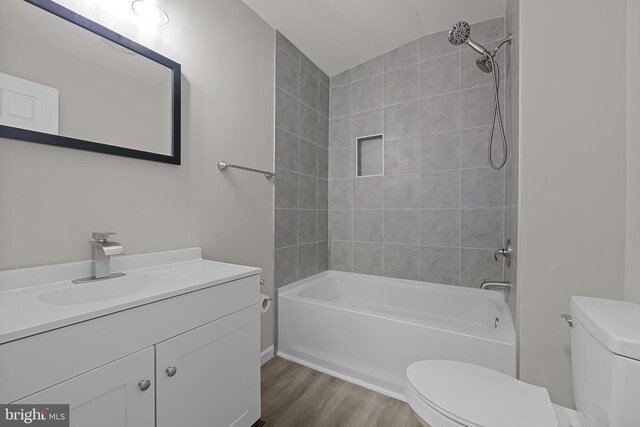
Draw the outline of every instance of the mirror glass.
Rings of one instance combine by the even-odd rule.
[[[0,5],[0,136],[37,142],[178,164],[180,160],[179,127],[180,65],[48,0],[1,0]]]

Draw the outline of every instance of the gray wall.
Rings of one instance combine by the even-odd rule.
[[[475,62],[478,55],[466,47],[462,49],[449,45],[446,33],[442,32],[421,38],[337,75],[331,78],[329,140],[329,265],[331,269],[457,285],[478,286],[483,279],[503,279],[503,264],[493,260],[493,251],[502,246],[504,229],[504,171],[495,172],[488,167],[486,153],[493,108],[493,89],[490,76],[477,69]],[[355,177],[355,138],[378,133],[384,134],[384,176]],[[472,32],[474,39],[491,47],[504,36],[504,20],[501,18],[473,25]],[[497,59],[504,65],[503,55]],[[495,158],[500,159],[501,149]]]
[[[273,184],[259,175],[234,170],[223,173],[217,170],[216,163],[221,160],[267,169],[273,166],[274,30],[242,2],[234,0],[192,0],[167,2],[170,21],[168,25],[147,31],[126,4],[122,14],[113,13],[117,2],[89,2],[82,0],[65,0],[60,3],[182,64],[183,79],[182,94],[182,165],[178,166],[12,140],[0,141],[0,270],[82,260],[90,258],[88,240],[93,230],[113,230],[129,255],[196,246],[203,247],[205,258],[261,267],[266,284],[261,291],[271,295],[273,283]],[[272,315],[270,311],[262,317],[262,349],[272,343]]]
[[[624,298],[625,258],[622,252],[626,239],[626,106],[626,1],[603,1],[567,0],[563,1],[520,1],[519,27],[520,80],[518,239],[519,243],[518,273],[520,377],[526,383],[546,387],[553,402],[565,406],[572,406],[570,329],[559,318],[559,314],[570,312],[570,296],[577,295],[617,299]],[[564,32],[578,10],[582,24],[598,35],[587,44],[573,43],[570,48],[557,43],[557,35]],[[585,67],[584,59],[598,51],[598,63],[607,67]],[[637,181],[630,184],[637,192]],[[558,252],[557,247],[568,248]]]
[[[328,139],[329,77],[278,31],[276,39],[276,73],[275,156],[276,174],[275,205],[275,278],[277,288],[326,270],[328,266],[327,220],[328,162]]]
[[[640,115],[640,52],[636,47],[636,43],[640,38],[640,29],[636,24],[640,19],[640,2],[633,0],[627,0],[627,14],[626,90],[627,94],[626,107],[627,142],[626,163],[627,174],[626,249],[625,300],[640,303],[640,265],[637,261],[640,255],[640,194],[637,190],[637,186],[630,183],[640,183],[640,123],[637,119]]]

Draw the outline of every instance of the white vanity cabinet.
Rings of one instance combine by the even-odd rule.
[[[249,427],[260,418],[260,373],[259,328],[260,316],[259,269],[247,269],[226,281],[222,279],[176,294],[111,313],[0,344],[0,403],[71,404],[71,427],[229,427]]]
[[[224,427],[233,426],[251,426],[261,415],[255,410],[260,404],[259,395],[255,392],[260,388],[259,377],[256,373],[254,343],[257,337],[257,330],[252,327],[259,322],[259,311],[250,309],[245,309],[156,345],[156,387],[157,427],[196,426]]]
[[[13,403],[30,404],[70,404],[70,425],[81,427],[85,426],[98,427],[124,427],[128,426],[151,427],[155,426],[154,411],[154,385],[152,380],[154,373],[154,349],[151,347],[100,367]],[[146,379],[150,382],[147,390],[140,390],[139,382]]]

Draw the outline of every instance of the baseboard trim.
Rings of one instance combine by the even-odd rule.
[[[260,357],[261,365],[265,364],[267,362],[274,357],[274,349],[273,345],[262,351]]]

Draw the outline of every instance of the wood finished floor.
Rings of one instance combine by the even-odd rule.
[[[405,403],[319,372],[281,358],[275,357],[261,367],[262,418],[266,423],[266,427],[329,427],[336,426],[357,427],[361,426],[394,427],[421,427],[410,407]]]

